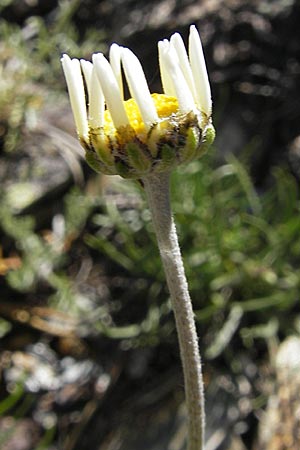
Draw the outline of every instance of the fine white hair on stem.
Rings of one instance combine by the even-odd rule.
[[[192,71],[195,83],[196,90],[197,102],[201,107],[208,117],[210,116],[212,111],[212,105],[211,92],[209,80],[202,46],[199,34],[195,26],[193,24],[190,28],[189,43],[189,54]]]
[[[78,59],[70,59],[69,55],[64,54],[61,59],[62,65],[68,88],[71,105],[77,130],[79,137],[84,139],[88,139],[88,125],[87,116],[86,103],[83,79],[80,66],[80,63]]]
[[[168,75],[172,81],[175,90],[180,112],[184,113],[188,113],[192,111],[195,111],[196,107],[193,97],[192,93],[179,65],[178,57],[175,50],[171,44],[168,46],[163,46],[161,55],[165,66],[167,70]]]
[[[144,72],[139,60],[133,52],[127,48],[122,48],[121,59],[129,89],[132,96],[136,101],[146,128],[150,128],[153,124],[159,121],[156,109],[148,87]]]
[[[114,73],[119,86],[119,88],[122,99],[124,98],[123,89],[123,85],[121,67],[121,50],[120,46],[115,43],[113,43],[110,48],[109,53],[109,58],[110,64]]]
[[[103,54],[99,53],[93,55],[93,59],[94,67],[102,89],[105,99],[107,105],[113,121],[115,128],[120,128],[118,127],[129,125],[129,121],[124,105],[120,91],[118,83],[115,76],[112,68],[108,61]]]

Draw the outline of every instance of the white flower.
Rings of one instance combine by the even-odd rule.
[[[212,108],[211,91],[201,42],[199,34],[193,24],[190,28],[189,43],[189,56],[188,56],[182,39],[179,33],[172,34],[170,41],[166,40],[159,42],[160,66],[162,80],[164,92],[168,95],[174,95],[174,91],[179,102],[179,106],[184,113],[195,108],[203,112],[210,118]]]
[[[70,59],[68,55],[63,55],[61,60],[69,92],[70,100],[76,126],[79,137],[83,139],[88,139],[88,127],[86,106],[84,88],[83,80],[80,68],[80,62],[76,59]]]
[[[129,49],[113,44],[110,49],[108,61],[102,53],[93,54],[92,62],[83,60],[71,59],[65,54],[62,58],[62,64],[68,87],[70,99],[78,135],[89,156],[89,163],[98,164],[99,170],[108,173],[120,173],[124,176],[138,176],[142,173],[157,170],[161,167],[160,159],[166,158],[166,152],[173,165],[189,159],[207,140],[205,136],[206,130],[212,129],[211,120],[212,105],[210,87],[200,37],[194,25],[190,29],[188,53],[180,35],[176,33],[171,36],[170,40],[166,39],[158,43],[159,63],[164,94],[151,94],[140,61]],[[132,98],[124,102],[122,69]],[[86,86],[85,94],[83,78]]]

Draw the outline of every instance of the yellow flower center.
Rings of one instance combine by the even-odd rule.
[[[152,98],[154,102],[157,113],[160,119],[168,118],[173,114],[178,113],[178,102],[176,98],[162,94],[151,94]],[[138,107],[134,99],[132,98],[124,102],[124,106],[131,126],[134,130],[137,135],[143,140],[142,137],[146,132],[144,123]],[[115,129],[113,123],[109,110],[105,110],[104,130],[105,134],[115,133]]]

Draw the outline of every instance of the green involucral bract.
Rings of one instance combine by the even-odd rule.
[[[206,121],[203,128],[200,127],[198,119],[194,113],[183,115],[174,115],[153,126],[146,135],[138,135],[131,126],[123,127],[113,135],[105,135],[104,129],[90,129],[89,142],[83,143],[86,150],[86,159],[88,163],[96,172],[119,175],[125,178],[143,178],[146,174],[168,171],[179,165],[200,157],[205,153],[213,142],[215,137],[215,131],[210,119]]]

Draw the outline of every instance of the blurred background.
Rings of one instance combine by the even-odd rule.
[[[196,24],[201,34],[212,87],[217,140],[207,156],[175,171],[172,180],[173,206],[197,322],[206,388],[207,450],[295,450],[300,448],[299,422],[300,246],[299,181],[300,169],[300,3],[296,0],[156,0],[147,3],[140,0],[48,0],[0,0],[0,419],[0,448],[4,450],[184,450],[185,418],[182,374],[172,312],[143,191],[137,183],[94,174],[84,161],[76,134],[60,61],[61,53],[89,60],[93,52],[106,52],[113,41],[131,48],[141,60],[152,92],[161,92],[157,59],[157,41],[179,30],[186,43],[190,24]]]

